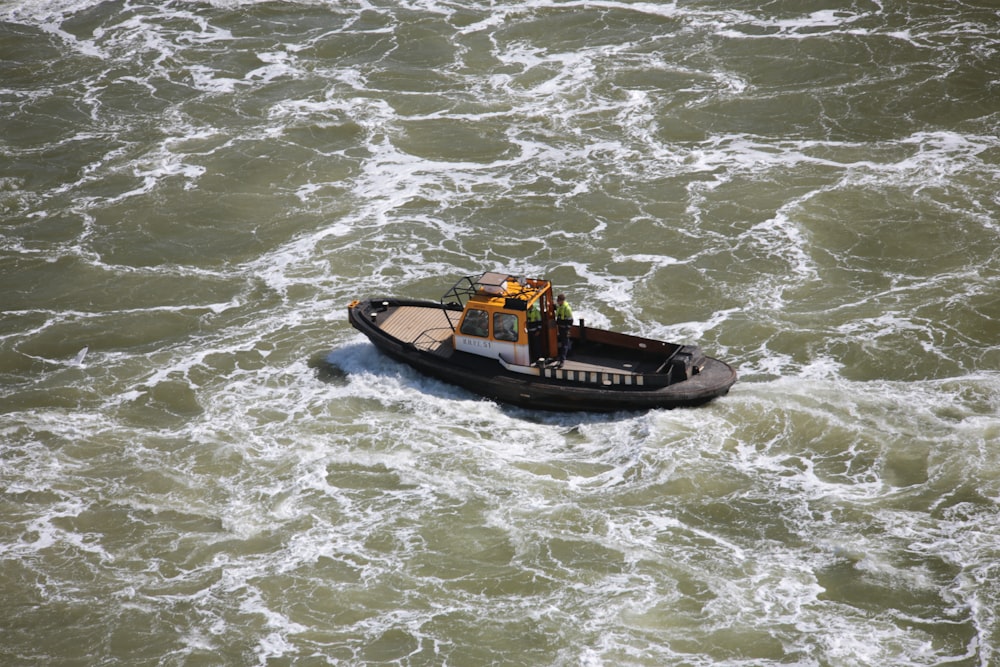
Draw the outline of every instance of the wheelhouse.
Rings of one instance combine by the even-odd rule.
[[[539,357],[549,356],[555,345],[555,329],[550,324],[554,319],[554,308],[551,282],[544,280],[516,277],[501,273],[487,272],[477,278],[462,278],[441,300],[463,306],[459,320],[452,324],[454,330],[453,339],[455,349],[484,357],[501,359],[509,363],[526,366]]]

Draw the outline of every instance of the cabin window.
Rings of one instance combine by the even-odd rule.
[[[466,313],[461,326],[461,334],[470,335],[481,337],[488,337],[488,330],[489,318],[486,311],[477,309],[471,309]]]
[[[519,337],[518,326],[518,317],[514,314],[499,312],[495,312],[493,318],[493,324],[494,336],[497,340],[508,341],[517,341]]]

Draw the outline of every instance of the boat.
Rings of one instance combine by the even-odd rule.
[[[738,378],[735,369],[727,363],[704,355],[697,346],[667,342],[586,326],[585,321],[557,320],[553,285],[549,280],[521,277],[499,272],[487,272],[461,279],[437,301],[392,297],[357,299],[348,305],[349,321],[383,353],[427,375],[458,386],[498,402],[536,410],[612,412],[696,406],[726,394]]]

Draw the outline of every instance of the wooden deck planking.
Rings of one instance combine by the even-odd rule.
[[[380,328],[390,335],[402,341],[412,343],[422,349],[433,352],[451,349],[450,343],[453,332],[445,311],[436,309],[408,306],[402,306],[393,310],[379,324]],[[457,321],[457,312],[454,317]]]

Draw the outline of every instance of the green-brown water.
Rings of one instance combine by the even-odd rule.
[[[1000,9],[993,2],[524,2],[0,2],[0,665],[994,665],[1000,663],[1000,194]],[[418,375],[376,353],[345,321],[348,301],[381,293],[436,299],[459,277],[485,269],[551,277],[591,324],[690,343],[739,367],[741,379],[728,396],[701,409],[603,416],[545,414],[499,406]]]

